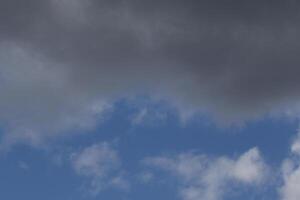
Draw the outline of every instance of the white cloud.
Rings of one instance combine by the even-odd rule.
[[[257,185],[262,184],[266,177],[268,172],[268,168],[261,157],[258,148],[253,148],[236,159],[226,158],[228,157],[210,158],[205,155],[201,155],[190,153],[180,154],[174,157],[167,157],[165,156],[161,157],[147,158],[144,162],[149,166],[153,166],[171,173],[179,179],[179,193],[184,200],[197,200],[201,199],[210,200],[218,200],[223,198],[227,189],[230,189],[230,185],[233,183],[241,183],[244,185]]]
[[[297,138],[296,138],[291,146],[291,153],[292,153],[291,157],[285,160],[282,166],[283,184],[283,185],[280,189],[281,199],[284,200],[299,200],[300,198],[300,135],[299,133]]]
[[[241,156],[236,162],[232,170],[234,178],[241,181],[246,183],[261,182],[263,178],[262,174],[266,168],[266,166],[262,159],[261,160],[260,154],[257,148],[253,148]]]
[[[132,115],[131,114],[129,119],[130,121],[132,126],[145,126],[149,125],[151,126],[161,124],[165,122],[167,118],[169,113],[168,113],[171,109],[162,101],[158,99],[152,98],[150,98],[146,100],[139,100],[137,97],[136,99],[130,98],[132,99],[128,99],[128,101],[133,101],[133,102],[138,105],[134,105],[135,109],[135,111]]]
[[[297,138],[296,138],[291,147],[291,152],[295,154],[300,155],[300,134],[298,134]]]
[[[280,190],[282,196],[282,200],[299,200],[300,198],[300,189],[299,191],[300,185],[300,170],[299,166],[297,167],[294,166],[292,169],[291,167],[289,172],[284,174],[284,184],[282,188]]]
[[[129,187],[129,183],[122,175],[121,165],[121,161],[116,150],[115,150],[107,143],[103,143],[99,144],[96,144],[86,148],[79,152],[71,154],[71,163],[73,168],[77,174],[88,179],[90,182],[89,186],[89,190],[92,194],[96,195],[104,189],[110,187],[114,187],[127,190]]]

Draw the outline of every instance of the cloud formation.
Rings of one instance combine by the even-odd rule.
[[[113,149],[109,144],[104,142],[100,144],[96,144],[86,148],[79,152],[73,153],[71,156],[71,163],[72,167],[77,174],[87,179],[89,183],[88,185],[88,189],[91,194],[96,195],[100,192],[109,187],[113,187],[126,190],[129,189],[129,182],[122,176],[121,161],[116,150]]]
[[[103,109],[103,102],[112,102],[116,99],[140,93],[144,93],[167,100],[181,109],[205,110],[223,120],[232,121],[257,117],[269,112],[282,112],[290,109],[298,116],[299,88],[299,23],[299,2],[292,0],[263,0],[245,1],[235,0],[228,2],[220,0],[189,1],[177,0],[125,0],[105,0],[101,1],[91,0],[47,0],[43,1],[35,0],[22,1],[14,0],[2,0],[0,4],[0,77],[1,85],[0,122],[8,134],[3,138],[6,144],[22,141],[36,145],[54,133],[66,132],[73,128],[92,128]]]
[[[282,166],[282,170],[283,178],[284,183],[280,190],[281,194],[282,200],[296,200],[300,198],[300,190],[299,192],[300,184],[300,150],[299,146],[300,142],[300,134],[298,134],[298,136],[294,141],[291,147],[291,157],[286,159],[283,164]]]
[[[269,174],[268,168],[260,154],[259,150],[256,147],[248,151],[236,159],[232,159],[227,157],[211,158],[205,155],[191,154],[192,153],[180,154],[174,157],[165,157],[167,156],[148,158],[143,161],[148,166],[164,170],[179,179],[179,193],[183,200],[197,200],[201,199],[212,200],[218,200],[223,199],[224,196],[234,185],[239,184],[246,186],[252,185],[257,186],[261,185],[266,179],[268,172]]]

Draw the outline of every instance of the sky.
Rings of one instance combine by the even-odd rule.
[[[96,199],[119,200],[177,199],[182,200],[252,200],[256,199],[271,200],[300,200],[300,133],[299,129],[300,103],[299,87],[300,83],[299,35],[300,3],[295,0],[151,0],[0,0],[0,197],[9,200],[92,200]]]

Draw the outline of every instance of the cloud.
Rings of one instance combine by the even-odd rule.
[[[201,155],[193,153],[186,153],[171,157],[165,157],[167,156],[148,158],[143,161],[148,166],[164,170],[176,177],[179,181],[179,193],[183,200],[198,200],[200,199],[215,200],[223,199],[226,192],[235,185],[252,186],[258,186],[264,183],[270,170],[262,158],[257,148],[253,148],[248,151],[236,159],[232,159],[227,157],[211,158],[205,155]]]
[[[128,190],[130,186],[128,181],[124,177],[122,174],[121,161],[116,150],[115,150],[107,143],[103,143],[99,144],[96,144],[86,148],[79,152],[71,154],[71,161],[72,167],[77,174],[89,180],[89,184],[88,189],[92,195],[96,195],[100,192],[110,187],[118,188],[124,190]]]
[[[232,169],[233,177],[238,180],[245,183],[251,183],[260,182],[263,180],[264,176],[263,176],[266,169],[267,168],[263,161],[257,148],[253,148],[248,151],[241,156],[239,158],[235,163],[233,168]]]
[[[148,111],[146,108],[144,108],[142,109],[134,116],[133,117],[131,120],[131,123],[134,125],[138,125],[142,123],[145,119],[146,115],[147,117]]]
[[[143,172],[139,174],[138,173],[138,177],[137,175],[139,181],[143,183],[148,183],[154,179],[154,174],[148,171],[144,171],[146,172]]]
[[[165,122],[168,117],[170,111],[170,107],[166,109],[167,105],[166,105],[161,102],[156,102],[156,100],[150,99],[149,99],[144,102],[140,105],[135,106],[136,108],[133,114],[129,116],[129,119],[131,123],[131,125],[136,127],[139,126],[145,126],[149,125],[151,126],[160,125],[164,122]],[[129,100],[127,101],[132,101],[135,103],[139,100]],[[129,105],[130,108],[133,105]]]
[[[282,1],[278,0],[271,2],[267,0],[241,1],[236,0],[225,3],[221,0],[187,1],[179,0],[129,1],[63,0],[30,0],[22,2],[15,0],[2,0],[0,4],[0,77],[1,82],[0,121],[6,132],[3,141],[7,145],[22,141],[36,146],[49,137],[67,132],[71,129],[83,129],[93,127],[103,109],[98,104],[110,104],[116,99],[143,93],[167,100],[185,113],[189,113],[194,110],[207,112],[219,119],[229,122],[257,117],[270,112],[280,112],[293,111],[293,116],[298,117],[299,109],[299,43],[298,2],[293,0]],[[94,111],[95,104],[101,110]]]
[[[291,147],[291,151],[292,153],[300,156],[300,134],[298,134],[298,136],[293,143]]]
[[[282,166],[283,184],[283,185],[280,189],[281,199],[284,200],[296,200],[300,198],[300,190],[299,192],[300,184],[300,154],[299,147],[300,137],[300,133],[297,138],[294,141],[291,147],[291,153],[292,153],[291,157],[285,160]]]
[[[68,84],[67,75],[62,68],[56,68],[54,63],[49,63],[43,56],[37,55],[33,55],[30,50],[25,50],[16,44],[10,43],[5,43],[0,48],[0,56],[1,60],[0,69],[1,84],[0,88],[3,96],[0,101],[0,108],[1,112],[0,117],[1,124],[7,133],[2,139],[2,148],[8,147],[18,142],[30,144],[37,147],[47,139],[65,132],[76,132],[93,128],[103,119],[103,113],[107,113],[112,108],[110,103],[106,102],[105,98],[97,99],[90,98],[84,91],[77,90]]]

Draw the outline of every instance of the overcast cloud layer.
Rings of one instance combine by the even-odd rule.
[[[300,72],[299,43],[300,25],[299,2],[294,0],[234,0],[230,1],[216,0],[153,0],[149,1],[143,0],[47,0],[43,1],[37,0],[0,0],[0,89],[1,93],[0,106],[0,122],[9,134],[3,139],[7,145],[19,140],[39,144],[43,136],[64,132],[73,128],[90,128],[94,126],[99,117],[115,99],[137,94],[144,93],[165,99],[182,108],[205,110],[224,120],[241,120],[256,117],[269,112],[284,112],[289,109],[297,112],[300,97],[299,92],[300,80],[298,76]]]

